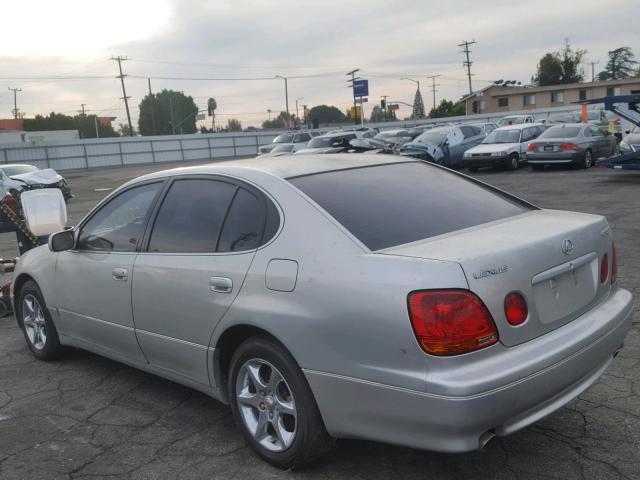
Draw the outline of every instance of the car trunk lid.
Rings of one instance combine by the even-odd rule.
[[[599,216],[549,210],[538,210],[406,245],[382,250],[378,253],[458,262],[464,270],[470,290],[479,296],[491,313],[498,328],[501,342],[508,346],[517,345],[544,334],[572,321],[606,296],[610,288],[609,279],[601,285],[599,272],[601,259],[606,253],[611,263],[611,231],[605,219]],[[504,299],[507,294],[515,291],[525,296],[529,310],[529,316],[523,324],[514,327],[507,322],[504,311]]]

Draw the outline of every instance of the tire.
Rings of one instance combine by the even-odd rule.
[[[590,168],[593,164],[593,155],[590,149],[587,149],[583,158],[581,162],[580,163],[580,167],[586,169]]]
[[[25,337],[28,347],[37,359],[47,361],[55,360],[61,357],[64,350],[59,341],[59,337],[56,329],[40,290],[35,282],[30,280],[25,283],[20,290],[17,296],[16,309],[16,317]]]
[[[512,153],[507,160],[505,164],[505,168],[508,170],[513,171],[518,169],[520,165],[519,164],[519,158],[518,154],[514,153]]]
[[[272,465],[282,469],[303,467],[327,452],[332,444],[332,439],[327,433],[313,395],[300,368],[287,350],[268,337],[259,336],[248,339],[237,348],[231,361],[229,374],[228,395],[234,419],[247,442],[259,456]]]

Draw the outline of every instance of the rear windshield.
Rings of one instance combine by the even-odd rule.
[[[582,128],[583,127],[551,127],[543,132],[538,138],[542,139],[545,138],[549,139],[556,138],[573,138],[578,136]]]
[[[447,170],[421,162],[406,162],[335,171],[290,178],[289,181],[315,201],[372,251],[412,242],[520,214],[534,208]]]

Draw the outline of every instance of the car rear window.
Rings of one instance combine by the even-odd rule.
[[[317,203],[371,250],[377,250],[420,240],[520,214],[535,208],[507,195],[442,168],[422,162],[409,162],[372,166],[307,175],[287,179]]]
[[[538,138],[545,138],[549,139],[558,138],[573,138],[578,136],[582,128],[583,127],[552,127],[544,131]]]

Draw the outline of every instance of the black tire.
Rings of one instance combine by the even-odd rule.
[[[505,164],[505,169],[512,171],[518,169],[520,165],[519,164],[519,157],[517,153],[512,153],[507,160]]]
[[[21,288],[17,295],[16,308],[16,317],[24,335],[27,345],[33,354],[37,359],[47,361],[56,360],[60,358],[64,352],[63,348],[60,344],[57,330],[50,315],[40,289],[34,281],[28,280]],[[32,304],[32,312],[41,312],[35,316],[42,319],[35,321],[27,317],[34,318],[25,310],[28,304]],[[35,326],[29,328],[29,323]],[[34,333],[36,330],[43,333]],[[25,320],[27,320],[27,325],[25,325]]]
[[[237,348],[232,358],[229,371],[228,396],[234,419],[247,442],[258,455],[273,466],[283,469],[303,467],[318,458],[329,450],[333,442],[332,438],[327,433],[311,390],[301,370],[289,352],[278,343],[266,336],[259,336],[248,339]],[[255,360],[263,361],[275,367],[281,375],[295,402],[295,432],[291,445],[281,451],[271,451],[259,443],[246,425],[241,413],[237,393],[238,376],[242,382],[241,369],[249,362]],[[260,408],[264,411],[264,404]]]
[[[593,164],[593,155],[591,150],[587,149],[583,158],[580,163],[580,167],[586,169],[590,168]]]

